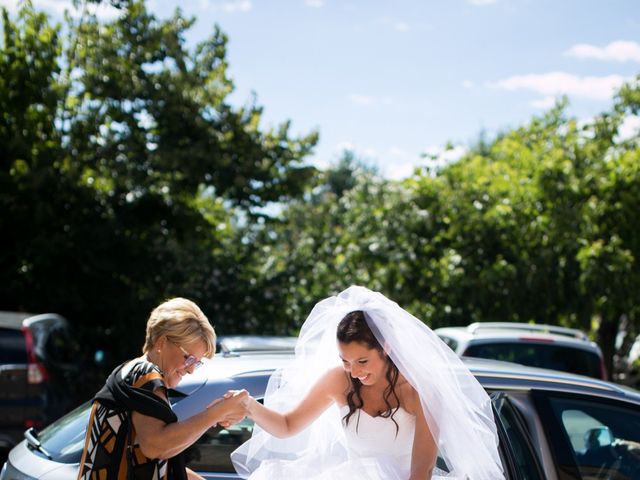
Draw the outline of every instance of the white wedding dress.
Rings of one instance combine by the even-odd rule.
[[[400,407],[391,418],[378,416],[373,417],[360,408],[351,417],[348,425],[344,426],[348,458],[342,461],[324,462],[324,466],[314,461],[311,465],[305,460],[266,460],[260,466],[248,479],[253,480],[265,480],[269,479],[288,480],[300,479],[309,480],[407,480],[410,475],[412,451],[415,428],[415,416]],[[452,477],[441,477],[445,472],[434,472],[432,479],[445,478],[451,480]],[[346,416],[349,411],[348,405],[340,408],[341,417]]]

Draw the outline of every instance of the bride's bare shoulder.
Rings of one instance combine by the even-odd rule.
[[[334,397],[336,397],[344,394],[345,390],[349,388],[350,384],[349,383],[348,375],[342,367],[338,366],[330,369],[323,376],[321,381],[324,387],[328,389]]]
[[[400,402],[404,409],[410,413],[415,414],[417,408],[421,408],[420,403],[420,398],[417,392],[405,378],[401,376],[400,377],[396,386],[397,393],[400,399]]]

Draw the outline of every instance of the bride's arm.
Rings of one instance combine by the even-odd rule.
[[[414,391],[413,405],[412,408],[416,416],[416,426],[412,451],[411,474],[409,480],[430,480],[431,478],[433,469],[436,463],[438,450],[437,445],[427,423],[421,403],[418,394]]]
[[[317,381],[303,400],[290,412],[283,414],[270,409],[261,404],[252,397],[248,398],[247,416],[254,420],[259,426],[272,435],[279,438],[289,437],[301,431],[309,425],[325,411],[335,400],[339,393],[344,391],[346,376],[343,368],[338,367],[329,371]]]

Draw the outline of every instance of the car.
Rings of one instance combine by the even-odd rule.
[[[228,356],[243,353],[294,353],[297,337],[287,336],[272,336],[250,335],[226,335],[217,337],[216,344],[216,352],[220,354]]]
[[[70,393],[73,389],[81,363],[77,355],[79,347],[67,320],[63,317],[55,313],[36,314],[2,311],[0,315],[0,456],[3,462],[10,449],[23,439],[23,433],[26,428],[42,428],[74,407],[76,403],[75,399]]]
[[[507,480],[624,479],[640,479],[640,392],[612,383],[562,372],[532,368],[500,361],[467,358],[463,360],[490,396],[500,441],[499,449]],[[58,480],[76,478],[84,441],[90,406],[87,402],[38,433],[28,430],[23,441],[11,451],[0,475],[0,480]],[[179,419],[189,418],[229,389],[245,388],[258,399],[263,396],[269,376],[278,368],[290,361],[291,355],[263,354],[214,357],[170,392],[170,400]],[[237,479],[228,455],[250,437],[254,423],[246,419],[227,429],[218,427],[210,429],[186,451],[188,465],[208,480]]]
[[[618,331],[618,338],[616,342],[616,353],[614,356],[614,363],[613,380],[619,383],[635,387],[640,386],[640,335],[627,337],[627,333],[623,330]]]
[[[606,380],[608,376],[600,347],[594,342],[590,341],[586,334],[580,330],[550,325],[509,322],[477,322],[464,327],[445,327],[436,329],[435,333],[460,356],[466,356],[506,361],[529,366],[563,371]]]

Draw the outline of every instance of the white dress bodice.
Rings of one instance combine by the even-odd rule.
[[[385,463],[406,475],[410,470],[412,449],[415,431],[415,416],[400,407],[392,417],[373,417],[360,408],[351,416],[347,425],[343,423],[347,442],[348,453],[350,460],[369,458],[374,458]],[[344,417],[349,411],[348,405],[340,408],[341,416]]]

